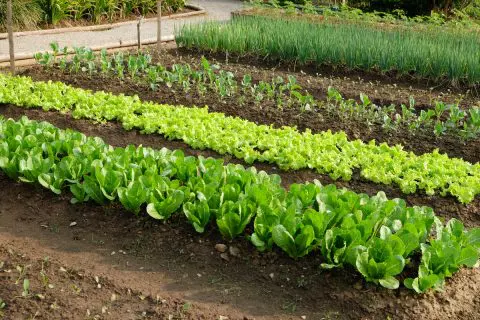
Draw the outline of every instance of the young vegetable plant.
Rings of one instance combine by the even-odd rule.
[[[428,243],[421,243],[422,258],[418,272],[418,277],[414,278],[407,278],[404,283],[406,287],[414,290],[419,293],[424,292],[432,288],[440,291],[444,285],[444,279],[451,276],[463,266],[472,267],[478,263],[480,255],[480,229],[465,230],[463,224],[455,219],[451,219],[445,226],[436,218],[436,238]]]
[[[207,200],[203,199],[204,200],[199,200],[194,202],[190,202],[184,203],[183,208],[184,213],[187,218],[192,224],[196,231],[200,233],[203,233],[208,223],[209,225],[211,214],[210,216],[210,211]]]
[[[62,58],[60,59],[59,66],[60,70],[64,71],[67,70],[68,58],[68,47],[65,46],[62,50]]]
[[[128,71],[132,80],[135,80],[139,67],[138,58],[132,55],[131,54],[128,58],[127,67],[128,67]]]
[[[115,70],[117,74],[118,78],[123,79],[124,77],[124,72],[125,68],[124,63],[124,55],[121,51],[114,54]]]
[[[290,206],[280,218],[280,223],[273,228],[272,233],[272,238],[274,243],[285,251],[291,258],[299,258],[309,253],[313,249],[313,245],[315,238],[315,233],[314,228],[310,225],[304,225],[301,218],[297,214],[294,206]]]
[[[53,55],[50,53],[46,52],[44,53],[35,53],[34,56],[35,60],[41,65],[46,68],[49,69],[50,67],[53,63]]]
[[[144,188],[143,184],[139,181],[132,181],[125,187],[118,187],[117,191],[119,199],[123,206],[128,210],[138,215],[140,211],[141,207],[148,199],[146,190]]]
[[[221,205],[216,219],[217,225],[222,235],[227,239],[231,239],[243,233],[244,229],[251,220],[257,210],[254,203],[247,199],[235,201],[227,200]],[[223,189],[231,187],[229,185],[225,185]],[[224,193],[223,192],[224,198],[223,199],[227,198]]]
[[[30,283],[29,279],[24,279],[23,284],[23,286],[22,297],[27,298],[30,294]]]
[[[112,68],[112,62],[108,54],[106,49],[102,49],[100,53],[100,57],[101,71],[103,74],[108,74]]]
[[[399,281],[394,277],[403,271],[405,264],[405,260],[403,256],[405,250],[405,246],[401,239],[394,235],[389,235],[386,232],[387,236],[375,237],[368,247],[357,256],[356,265],[358,271],[364,276],[367,281],[378,283],[384,287],[391,289],[397,289],[399,286]]]
[[[52,49],[53,55],[53,59],[52,63],[55,64],[57,62],[57,58],[60,52],[60,48],[58,42],[53,42],[51,43],[50,44],[50,48]]]
[[[150,202],[147,207],[147,213],[155,219],[162,220],[166,220],[181,207],[184,201],[185,197],[184,191],[178,190],[173,190],[168,192],[162,192],[157,189],[155,189],[150,198]]]

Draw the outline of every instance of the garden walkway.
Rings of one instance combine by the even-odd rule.
[[[127,42],[136,41],[137,35],[136,24],[130,24],[114,27],[108,30],[98,31],[86,31],[68,32],[57,34],[31,35],[15,37],[15,52],[16,56],[31,54],[41,51],[49,50],[49,44],[54,41],[57,41],[61,47],[66,46],[77,46],[96,47],[112,43]],[[232,11],[234,11],[242,7],[242,1],[238,0],[191,0],[187,3],[205,8],[206,14],[202,15],[175,19],[167,19],[162,22],[162,38],[166,36],[172,36],[176,27],[186,23],[191,23],[206,20],[228,20]],[[142,24],[141,33],[141,39],[156,39],[156,34],[157,26],[156,21],[147,21]],[[0,39],[0,60],[8,57],[8,39]]]

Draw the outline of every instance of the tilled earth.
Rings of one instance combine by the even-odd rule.
[[[0,172],[0,297],[6,304],[3,308],[0,300],[0,318],[9,319],[300,319],[480,319],[480,269],[463,269],[447,282],[445,291],[418,296],[406,289],[391,291],[364,282],[358,274],[348,269],[326,271],[319,268],[320,258],[316,253],[295,262],[279,251],[260,253],[243,237],[226,244],[213,227],[204,234],[197,234],[180,214],[165,223],[158,223],[144,216],[136,217],[115,204],[101,207],[90,203],[71,205],[69,193],[57,196],[38,186],[14,182]],[[301,130],[345,130],[350,137],[404,144],[406,148],[420,154],[437,148],[451,155],[478,163],[480,152],[479,140],[464,143],[454,137],[434,138],[431,133],[418,133],[415,137],[405,131],[387,134],[377,127],[367,128],[362,124],[317,112],[303,113],[293,109],[279,109],[273,105],[265,104],[260,108],[248,102],[240,108],[235,100],[222,102],[214,96],[200,97],[165,88],[153,93],[144,85],[125,80],[91,78],[86,75],[71,75],[35,67],[22,72],[39,80],[59,80],[79,87],[138,95],[143,99],[172,104],[197,105],[207,104],[211,110],[245,118],[256,122],[277,125],[295,125]],[[300,83],[320,99],[330,84],[340,90],[345,97],[357,99],[360,92],[367,93],[376,104],[407,103],[409,95],[414,95],[420,109],[429,107],[430,99],[438,98],[451,103],[463,94],[465,106],[476,104],[473,94],[457,89],[431,89],[417,85],[410,89],[406,82],[397,84],[387,79],[354,80],[352,76],[314,75],[309,71],[294,73]],[[315,179],[372,195],[382,189],[390,197],[402,197],[411,205],[427,205],[433,207],[439,216],[460,218],[468,227],[480,226],[480,198],[465,207],[450,197],[428,196],[424,194],[404,195],[396,187],[379,185],[363,180],[358,174],[349,182],[337,182],[309,170],[283,172],[270,164],[255,163],[259,169],[280,175],[285,186]],[[135,130],[125,131],[118,123],[96,124],[57,113],[0,104],[0,115],[17,119],[24,115],[32,119],[48,121],[61,128],[71,128],[92,136],[99,136],[113,146],[142,145],[158,148],[183,149],[187,154],[220,157],[216,152],[195,150],[178,141],[169,141],[158,135],[142,135]],[[273,75],[287,75],[287,67],[251,65],[241,61],[227,64],[216,56],[223,68],[239,74],[250,73],[257,79],[271,79]],[[198,65],[199,57],[186,52],[173,49],[156,58],[164,64],[183,62]],[[222,254],[214,248],[220,242],[229,248]],[[243,163],[238,160],[223,156],[226,162]],[[24,289],[24,279],[31,283]]]

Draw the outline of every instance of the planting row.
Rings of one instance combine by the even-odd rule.
[[[224,115],[220,113],[209,113],[207,108],[160,105],[152,102],[141,102],[139,98],[102,92],[93,92],[72,87],[58,82],[35,82],[26,77],[14,77],[0,74],[0,103],[8,103],[25,107],[33,107],[72,113],[75,118],[85,118],[100,121],[118,120],[128,130],[136,128],[147,134],[159,133],[170,139],[182,140],[194,148],[201,149],[209,148],[223,154],[230,154],[249,163],[256,161],[275,163],[283,170],[291,169],[312,168],[335,179],[350,180],[355,170],[359,169],[361,176],[376,183],[397,184],[404,193],[413,193],[420,189],[431,195],[439,192],[443,197],[450,193],[463,203],[470,203],[480,191],[480,163],[472,164],[461,159],[451,158],[437,151],[420,155],[404,151],[400,145],[392,147],[384,143],[377,145],[374,140],[366,144],[360,140],[349,141],[344,132],[333,133],[329,131],[313,134],[308,130],[302,133],[291,127],[275,128]]]
[[[248,100],[259,105],[266,101],[274,103],[280,108],[289,107],[296,107],[303,111],[309,111],[317,108],[343,118],[349,118],[364,122],[367,126],[379,125],[386,131],[396,130],[406,128],[413,133],[418,130],[428,130],[439,136],[446,134],[457,134],[462,140],[477,139],[480,135],[480,107],[474,107],[464,110],[457,104],[450,105],[436,101],[433,109],[416,111],[413,97],[408,106],[402,104],[400,112],[394,105],[383,107],[374,105],[365,94],[360,95],[361,104],[353,100],[345,100],[339,92],[333,88],[329,88],[327,101],[319,101],[301,87],[294,76],[282,77],[276,77],[269,82],[261,80],[256,84],[248,73],[241,79],[236,79],[235,74],[221,70],[219,66],[210,64],[204,57],[200,67],[193,68],[188,64],[174,64],[170,70],[160,65],[153,65],[151,56],[147,54],[125,55],[122,51],[110,56],[104,49],[100,54],[96,54],[90,49],[80,47],[74,49],[74,53],[69,57],[69,47],[59,48],[58,43],[51,43],[52,52],[39,53],[35,55],[37,62],[47,69],[56,67],[65,72],[87,72],[91,75],[98,73],[104,76],[115,76],[121,79],[128,77],[132,80],[148,85],[150,89],[157,90],[160,85],[168,86],[173,91],[181,90],[186,93],[194,90],[201,96],[214,92],[224,102],[233,96],[242,107]],[[61,52],[63,57],[57,58]]]
[[[337,188],[333,185],[323,186],[318,183],[291,185],[288,191],[281,187],[279,177],[232,164],[224,166],[222,160],[187,157],[180,151],[158,150],[141,147],[112,148],[99,138],[88,137],[78,132],[58,129],[48,123],[31,121],[24,117],[18,121],[0,119],[0,167],[10,178],[39,184],[58,194],[68,188],[73,195],[72,204],[92,200],[100,204],[118,200],[126,209],[138,215],[145,205],[147,213],[155,219],[166,219],[181,209],[196,231],[203,232],[214,220],[223,237],[231,239],[244,233],[245,227],[253,222],[253,234],[248,236],[253,244],[261,250],[271,249],[274,244],[295,259],[316,250],[321,256],[323,268],[350,266],[359,271],[367,280],[392,289],[399,288],[398,276],[410,262],[412,256],[420,252],[422,256],[417,277],[405,279],[404,285],[419,292],[442,288],[444,280],[463,266],[471,267],[478,263],[480,251],[480,229],[465,230],[460,221],[452,219],[445,226],[435,215],[430,207],[407,207],[403,199],[388,200],[382,192],[372,197]],[[430,236],[434,227],[435,237]]]
[[[437,80],[447,78],[454,82],[473,84],[480,82],[480,44],[477,33],[419,32],[415,30],[383,30],[373,26],[350,24],[311,23],[307,21],[300,21],[251,16],[245,17],[240,16],[233,19],[227,23],[213,22],[185,25],[176,32],[176,41],[179,46],[215,52],[226,52],[241,55],[251,55],[293,61],[300,63],[311,63],[344,66],[350,68],[372,69],[382,71],[394,71],[404,74],[412,73],[424,77],[431,77]]]

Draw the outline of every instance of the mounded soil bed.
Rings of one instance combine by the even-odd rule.
[[[136,217],[115,204],[101,207],[91,203],[72,205],[68,193],[58,196],[38,186],[15,182],[0,173],[0,297],[8,304],[2,311],[7,319],[30,318],[41,319],[226,319],[291,319],[355,319],[413,319],[477,319],[480,315],[480,269],[464,269],[448,280],[445,292],[419,296],[406,289],[391,291],[364,282],[359,275],[349,270],[324,271],[319,268],[320,259],[316,253],[295,262],[279,251],[261,254],[243,237],[225,245],[238,248],[222,258],[215,245],[224,242],[213,227],[204,234],[197,234],[181,215],[175,216],[164,225],[144,216]],[[93,136],[100,136],[113,145],[141,144],[154,147],[183,148],[187,154],[216,155],[210,152],[200,152],[190,149],[181,143],[166,141],[155,135],[144,136],[135,131],[125,131],[116,123],[101,125],[82,120],[73,120],[67,115],[36,110],[27,110],[5,105],[0,108],[0,113],[7,117],[18,118],[24,114],[32,119],[45,120],[62,128],[72,128]],[[434,206],[438,201],[437,214],[460,217],[470,226],[478,226],[478,199],[468,207],[457,205],[453,199],[431,199],[421,196],[406,197],[410,203],[423,202]],[[280,173],[285,184],[313,179],[314,173],[304,171],[293,173]],[[347,186],[368,192],[368,183],[359,181]],[[31,281],[28,294],[22,298],[22,286],[24,277]],[[261,170],[276,171],[271,165],[260,165]],[[441,210],[451,206],[452,212]],[[395,190],[386,191],[391,197]]]

